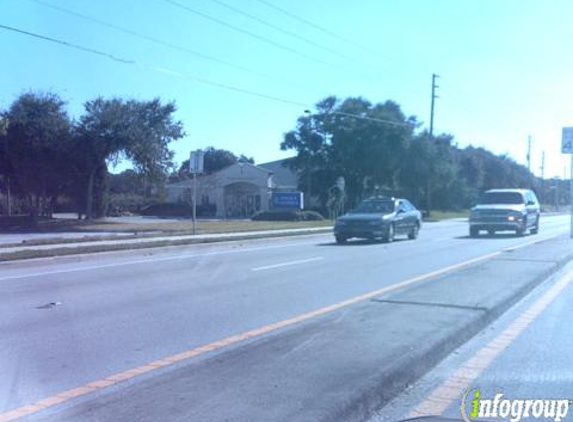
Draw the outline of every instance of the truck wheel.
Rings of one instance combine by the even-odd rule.
[[[479,236],[479,229],[478,229],[474,227],[470,227],[470,233],[469,231],[470,237],[474,238]]]
[[[535,226],[529,230],[532,235],[534,235],[538,234],[539,230],[539,217],[537,217]]]
[[[528,221],[524,220],[523,224],[520,228],[516,229],[516,234],[519,238],[520,237],[524,236],[527,229],[527,222]]]
[[[336,243],[338,244],[342,244],[346,243],[347,239],[346,237],[342,236],[335,236]]]

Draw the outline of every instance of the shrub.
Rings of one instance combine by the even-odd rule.
[[[108,215],[128,215],[131,213],[137,213],[145,204],[146,200],[143,195],[136,194],[114,193],[110,193],[109,198]]]
[[[324,220],[323,216],[319,213],[315,211],[304,211],[292,210],[286,211],[272,210],[270,211],[260,211],[254,214],[251,218],[254,221],[313,221]]]
[[[324,218],[322,214],[317,211],[309,210],[302,212],[304,222],[305,221],[319,221],[324,220]]]

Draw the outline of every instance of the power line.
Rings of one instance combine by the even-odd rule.
[[[273,74],[268,74],[254,69],[239,65],[217,57],[210,55],[179,45],[135,31],[131,29],[110,23],[97,18],[40,0],[27,0],[29,1],[52,9],[96,24],[155,44],[193,55],[202,59],[216,63],[238,70],[271,80],[275,80],[284,83],[292,84],[307,89],[308,85],[301,84]]]
[[[332,64],[306,54],[298,50],[276,42],[268,38],[259,35],[248,30],[242,28],[209,15],[173,0],[161,0],[181,9],[228,28],[278,48],[297,55],[311,61],[331,67],[337,67]]]
[[[241,66],[213,56],[209,55],[156,38],[134,31],[130,29],[106,22],[102,20],[83,14],[39,0],[28,0],[30,1],[58,11],[114,30],[163,46],[193,55],[202,59],[224,65],[229,67],[256,75],[268,78],[282,80],[282,78],[274,77],[252,69]]]
[[[192,75],[184,74],[170,69],[120,57],[112,54],[66,41],[9,26],[0,24],[0,28],[9,31],[17,33],[78,50],[107,58],[123,64],[135,65],[156,72],[169,75],[191,80],[208,85],[265,99],[306,108],[310,105],[301,102],[282,98],[280,97],[246,89],[214,81],[204,78]],[[354,118],[392,125],[407,126],[412,127],[416,125],[409,123],[401,123],[389,120],[380,119],[363,116],[338,111],[334,111],[330,113]]]
[[[352,58],[333,49],[316,42],[291,31],[284,29],[277,25],[271,23],[265,20],[246,12],[227,3],[223,1],[219,0],[210,0],[210,1],[235,12],[239,14],[255,21],[261,24],[274,29],[282,33],[295,38],[313,46],[343,58],[352,60]]]
[[[72,48],[86,52],[106,57],[112,60],[123,63],[128,64],[134,64],[134,61],[121,58],[105,52],[90,48],[81,46],[76,44],[61,40],[38,34],[12,27],[0,24],[0,28],[15,32],[37,38],[52,42]]]
[[[353,41],[339,35],[323,27],[308,20],[271,3],[271,2],[264,0],[254,0],[287,16],[315,29],[339,40],[345,42],[368,52],[372,52],[373,51]]]
[[[182,77],[205,84],[250,95],[275,101],[303,107],[309,106],[306,104],[258,92],[217,82],[204,78],[192,75],[188,75],[159,66],[151,65],[120,57],[94,49],[82,46],[62,40],[23,30],[13,27],[0,24],[0,28],[10,31],[26,35],[65,46],[101,56],[106,57],[120,63],[136,65],[153,71],[174,76]]]
[[[379,119],[365,116],[361,116],[349,113],[337,111],[333,111],[329,113],[353,118],[358,119],[382,123],[390,125],[408,127],[414,127],[417,126],[413,123],[405,123],[397,122],[389,120]]]
[[[27,0],[37,4],[96,24],[146,41],[192,55],[205,60],[220,64],[225,66],[261,77],[282,82],[294,83],[280,76],[268,74],[248,67],[239,65],[217,57],[200,52],[196,50],[172,43],[168,41],[147,35],[143,33],[124,27],[81,13],[59,6],[40,0]],[[342,54],[316,43],[316,45],[324,48],[342,57],[348,58],[350,60],[356,60],[351,57]],[[304,39],[296,34],[282,29],[267,22],[266,24],[298,38]],[[243,14],[243,12],[219,0],[210,0],[216,3],[223,5]],[[306,39],[310,44],[314,41]],[[295,85],[302,86],[300,83],[296,82]],[[250,15],[254,19],[258,19],[257,17]],[[327,64],[331,66],[335,65]]]

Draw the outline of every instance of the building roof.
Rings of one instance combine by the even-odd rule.
[[[291,169],[286,165],[289,159],[290,158],[284,159],[269,162],[265,163],[257,164],[257,166],[268,170],[273,173],[273,180],[274,184],[278,187],[287,188],[291,188],[296,189],[298,184],[298,180],[296,171]]]

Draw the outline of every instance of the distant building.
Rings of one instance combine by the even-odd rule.
[[[272,192],[297,192],[297,177],[296,172],[283,165],[287,161],[284,159],[258,165],[254,165],[247,162],[238,162],[210,175],[197,177],[197,205],[203,214],[211,215],[221,218],[248,218],[258,211],[268,211]],[[167,201],[175,203],[179,202],[192,203],[193,191],[193,181],[190,179],[166,185]]]

